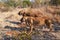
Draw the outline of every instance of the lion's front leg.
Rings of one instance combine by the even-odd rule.
[[[31,34],[33,31],[33,25],[30,26],[30,30],[29,34]]]
[[[53,24],[50,24],[50,31],[54,31],[53,26]]]
[[[30,19],[30,24],[29,22],[30,30],[29,34],[31,34],[33,31],[33,21],[34,20]]]

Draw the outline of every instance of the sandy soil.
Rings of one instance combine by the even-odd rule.
[[[15,23],[21,22],[19,21],[22,16],[19,16],[17,13],[22,9],[15,9],[12,11],[4,12],[0,12],[0,39],[3,40],[3,38],[2,38],[5,34],[5,32],[10,31],[12,30],[8,28],[4,28],[7,26],[14,27],[20,27]],[[58,39],[60,40],[60,25],[55,23],[54,27],[55,26],[57,27],[55,29],[57,30],[54,32],[44,32],[46,33],[42,32],[43,33],[45,33],[41,36],[40,34],[32,35],[32,40],[40,40],[40,39],[44,40],[43,38],[45,38],[45,40],[59,40]],[[55,12],[53,11],[55,10],[49,7],[47,9],[49,10],[46,12],[46,11],[45,7],[40,8],[41,12],[42,12],[47,13]],[[39,30],[37,31],[41,32]],[[52,17],[51,15],[50,17]],[[40,28],[36,28],[38,29]],[[49,14],[47,14],[47,15],[48,15]],[[42,36],[43,36],[44,37],[42,37]]]

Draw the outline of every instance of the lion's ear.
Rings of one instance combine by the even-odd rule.
[[[18,12],[18,15],[20,15],[20,12]]]
[[[18,13],[18,15],[21,15],[21,12],[24,10],[20,10]]]
[[[21,15],[22,14],[20,10],[18,13],[18,15]]]

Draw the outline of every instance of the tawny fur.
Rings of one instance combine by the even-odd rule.
[[[22,21],[27,22],[25,23],[31,27],[31,32],[33,29],[33,27],[39,25],[39,26],[46,25],[48,28],[52,29],[52,24],[51,26],[52,22],[52,21],[50,17],[46,15],[43,14],[43,12],[42,14],[40,10],[34,9],[24,9],[26,10],[21,10],[18,14],[18,15],[22,15],[23,16],[21,21],[24,22]]]
[[[18,13],[19,15],[28,16],[36,17],[41,16],[44,14],[39,11],[40,10],[34,9],[28,9],[26,10],[22,10]]]
[[[52,28],[52,25],[51,27],[52,22],[50,18],[49,20],[49,18],[44,16],[45,17],[32,17],[25,16],[23,17],[23,21],[25,21],[27,25],[29,25],[32,33],[32,31],[34,26],[40,25],[38,26],[46,25],[50,30],[51,32]]]

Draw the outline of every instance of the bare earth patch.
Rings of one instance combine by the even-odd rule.
[[[17,14],[21,9],[15,9],[13,11],[8,11],[8,12],[0,12],[0,38],[1,40],[4,40],[3,37],[5,35],[6,32],[11,31],[12,28],[13,30],[18,30],[18,31],[21,30],[19,29],[20,26],[17,25],[20,22],[20,20],[22,18],[22,16],[20,16]],[[59,39],[60,40],[60,25],[58,24],[55,25],[57,27],[55,28],[57,31],[54,32],[44,32],[40,30],[35,30],[35,31],[33,31],[33,33],[32,33],[33,35],[32,35],[32,40],[44,40],[45,39],[45,40],[49,40],[50,39],[50,40],[58,40]],[[45,13],[50,16],[49,17],[54,17],[51,15],[51,13],[53,13],[54,12],[54,9],[51,8],[51,7],[46,8],[48,9],[48,12],[46,12],[45,7],[40,8],[40,12]],[[49,29],[44,29],[49,31]],[[40,28],[36,28],[36,29],[40,29]],[[22,30],[25,30],[25,29],[22,29]],[[47,13],[50,13],[50,14]],[[59,9],[60,10],[60,9]],[[7,27],[6,27],[7,26]],[[33,33],[34,33],[34,34]],[[8,39],[7,39],[8,40]]]

